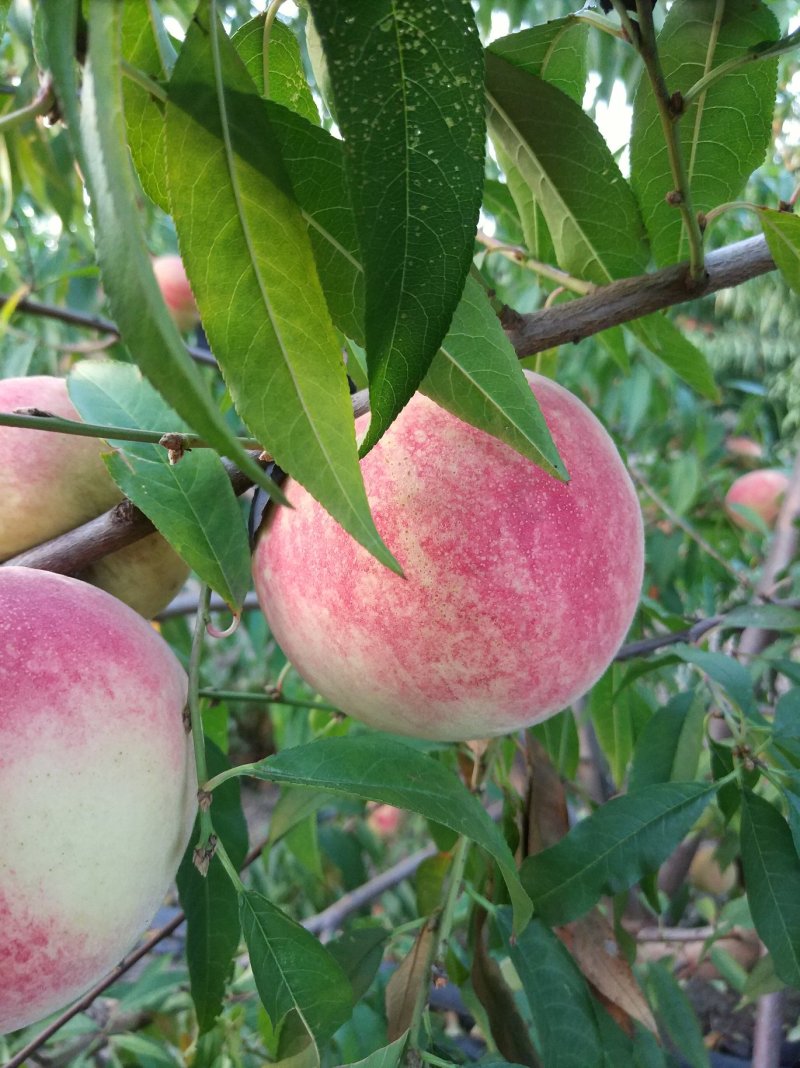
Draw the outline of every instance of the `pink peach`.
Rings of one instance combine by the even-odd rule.
[[[16,1030],[65,1006],[106,974],[126,952],[154,916],[172,880],[188,840],[196,811],[196,782],[192,746],[183,721],[187,684],[185,673],[167,645],[142,618],[115,598],[78,580],[26,568],[0,568],[0,786],[0,1035]]]
[[[260,602],[279,645],[304,678],[344,711],[379,729],[432,739],[462,740],[506,733],[548,717],[585,693],[604,672],[626,634],[637,605],[643,570],[643,528],[636,494],[611,438],[588,408],[570,392],[540,375],[527,375],[572,480],[562,484],[508,446],[462,422],[418,393],[361,466],[376,525],[405,570],[404,579],[385,569],[349,537],[299,485],[290,482],[285,489],[293,509],[274,509],[264,525],[254,558],[254,574]]]
[[[194,295],[180,255],[163,255],[154,258],[152,265],[164,301],[174,321],[181,332],[187,332],[199,323],[200,319]]]
[[[748,509],[760,517],[766,526],[771,527],[775,522],[779,513],[782,500],[790,480],[782,471],[773,469],[760,469],[743,475],[736,479],[727,492],[725,499],[725,508],[732,521],[743,529],[752,531],[759,528],[739,508]]]
[[[108,473],[100,456],[110,448],[102,439],[63,435],[52,432],[0,426],[0,562],[84,523],[117,504],[124,497]],[[142,614],[151,618],[173,598],[188,576],[188,568],[160,534],[153,534],[96,562],[82,577],[122,599]],[[36,408],[73,420],[80,418],[69,398],[65,379],[48,376],[0,379],[0,411],[11,412],[19,408]]]

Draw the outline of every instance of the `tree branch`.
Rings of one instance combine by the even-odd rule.
[[[708,253],[705,260],[706,278],[695,283],[690,282],[687,263],[668,267],[649,274],[624,279],[599,288],[591,294],[523,316],[508,307],[500,317],[506,332],[520,358],[560,345],[579,341],[609,328],[741,283],[774,270],[775,264],[763,236],[756,236]]]

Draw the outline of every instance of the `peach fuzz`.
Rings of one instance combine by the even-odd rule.
[[[195,299],[181,257],[175,253],[156,257],[152,261],[153,270],[165,303],[176,325],[181,332],[186,332],[198,325],[200,318]]]
[[[191,741],[183,722],[187,685],[185,673],[167,645],[139,615],[109,595],[78,580],[25,568],[0,568],[0,810],[2,817],[0,848],[0,1035],[16,1030],[65,1006],[106,974],[127,951],[149,923],[168,890],[191,833],[196,809],[196,778]]]
[[[742,529],[750,531],[758,529],[754,523],[734,506],[739,506],[749,509],[761,518],[766,526],[771,527],[775,522],[778,516],[783,497],[789,484],[789,479],[782,471],[773,469],[760,469],[743,475],[736,479],[727,492],[725,499],[725,508],[731,520]]]
[[[101,457],[110,447],[100,439],[0,426],[0,562],[80,525],[114,506],[124,497],[107,472]],[[152,617],[166,605],[183,585],[189,569],[160,534],[153,534],[98,561],[82,576],[125,602],[145,616]],[[74,421],[80,418],[69,398],[65,379],[48,376],[0,379],[0,411],[10,412],[18,408],[37,408]]]
[[[643,570],[643,534],[641,514],[634,488],[610,437],[590,410],[566,389],[539,375],[527,374],[572,481],[562,484],[506,445],[454,417],[418,393],[361,465],[377,528],[404,568],[405,579],[389,572],[357,545],[298,484],[287,482],[286,493],[294,509],[272,509],[263,527],[254,558],[255,587],[273,634],[301,675],[333,704],[376,728],[418,737],[453,741],[503,734],[546,718],[584,694],[604,672],[627,632],[638,602]]]

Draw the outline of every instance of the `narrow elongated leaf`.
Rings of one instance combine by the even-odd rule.
[[[646,874],[656,870],[688,832],[708,802],[713,786],[692,782],[655,784],[611,800],[575,826],[560,843],[524,860],[520,875],[540,917],[549,924],[565,924],[583,914],[606,893],[614,894],[627,889]]]
[[[354,205],[365,280],[365,333],[372,417],[362,454],[372,447],[416,390],[447,332],[469,269],[482,188],[485,133],[481,46],[468,0],[407,0],[401,5],[394,0],[310,0],[310,8],[326,54],[339,125],[345,137],[345,165]]]
[[[327,738],[283,751],[256,764],[240,766],[240,773],[271,781],[302,785],[379,801],[417,812],[471,839],[497,860],[506,882],[514,907],[516,929],[522,929],[530,916],[530,904],[520,884],[510,850],[496,827],[478,801],[451,771],[435,760],[401,743],[370,735],[357,735],[341,738]]]
[[[506,910],[498,910],[496,923],[505,948],[519,976],[535,1025],[543,1062],[549,1068],[603,1068],[602,1047],[591,997],[585,980],[568,951],[553,932],[538,919],[534,919],[519,938],[512,938],[510,918]]]
[[[691,191],[693,209],[703,212],[737,197],[752,171],[763,162],[770,137],[776,87],[777,59],[747,64],[719,78],[693,101],[674,127],[680,142]],[[760,0],[726,0],[723,6],[716,0],[676,0],[670,9],[658,38],[659,57],[670,93],[685,92],[710,70],[764,42],[776,40],[779,34],[777,19]],[[648,78],[643,76],[635,96],[631,144],[631,181],[641,207],[656,262],[661,265],[686,259],[688,248],[679,212],[664,199],[674,187],[666,145],[655,100]]]
[[[659,782],[678,781],[689,781],[696,775],[702,746],[705,710],[694,691],[688,691],[677,695],[655,713],[645,726],[637,743],[629,780],[629,790],[633,792],[647,785]]]
[[[107,467],[119,487],[147,515],[197,575],[223,597],[234,610],[240,608],[250,584],[250,551],[244,519],[227,475],[217,455],[207,448],[188,451],[178,463],[170,465],[166,451],[162,446],[118,440],[110,442],[118,451],[105,458]],[[69,381],[70,397],[85,421],[137,430],[185,432],[189,429],[132,366],[120,363],[83,361],[72,371]]]
[[[82,115],[79,111],[74,65],[74,48],[77,8],[73,0],[48,0],[44,9],[44,35],[50,64],[55,73],[59,100],[68,121],[91,197],[103,283],[124,342],[142,371],[181,417],[200,435],[235,462],[279,501],[285,497],[240,445],[215,406],[166,309],[150,264],[137,203],[139,196],[126,141],[121,82],[121,29],[122,5],[105,3],[91,4],[89,27],[89,52],[81,95]]]
[[[342,968],[351,983],[355,1000],[360,1001],[365,995],[377,973],[383,957],[383,950],[391,932],[382,927],[352,927],[327,945],[328,950]]]
[[[170,207],[166,175],[164,105],[139,84],[126,76],[123,82],[124,110],[130,149],[142,187],[149,197],[164,211],[169,213]],[[127,62],[156,81],[165,80],[174,61],[174,50],[161,22],[161,15],[151,0],[125,5],[122,26],[122,55]]]
[[[440,405],[467,422],[489,432],[558,478],[568,480],[568,473],[556,450],[540,410],[523,371],[498,319],[477,282],[469,278],[449,332],[420,387],[421,391]]]
[[[308,489],[346,530],[387,566],[400,570],[374,527],[358,465],[352,409],[337,340],[317,276],[305,223],[296,204],[264,103],[215,16],[202,25],[196,18],[189,29],[171,79],[167,112],[167,160],[173,211],[182,253],[207,333],[239,413],[280,466]]]
[[[352,1011],[352,992],[346,976],[340,967],[318,940],[261,895],[253,891],[243,891],[240,896],[240,911],[242,926],[259,995],[275,1029],[292,1012],[296,1012],[318,1046],[325,1042],[349,1017]]]
[[[686,1059],[691,1068],[709,1068],[709,1055],[704,1043],[698,1020],[687,997],[670,970],[664,963],[658,961],[650,965],[647,974],[647,982],[657,1015],[676,1047]]]
[[[752,627],[763,629],[782,631],[793,631],[800,630],[800,611],[792,608],[774,604],[754,604],[740,606],[726,613],[722,621],[722,625],[739,628]]]
[[[757,714],[753,689],[753,681],[746,667],[732,658],[723,654],[699,649],[686,645],[674,645],[671,654],[678,656],[683,660],[698,667],[720,685],[745,714],[754,718]]]
[[[431,979],[431,968],[438,941],[436,933],[437,923],[430,918],[419,932],[410,950],[390,977],[385,993],[388,1038],[393,1041],[407,1033],[413,1022],[416,1004],[423,990],[427,993]]]
[[[741,854],[751,913],[757,932],[772,955],[777,973],[784,982],[795,987],[800,986],[800,863],[789,826],[773,805],[751,791],[745,790],[742,799]]]
[[[211,1029],[221,1010],[226,987],[232,975],[234,957],[239,947],[241,936],[237,890],[218,858],[213,857],[206,876],[201,875],[193,862],[193,851],[199,837],[199,818],[176,877],[181,905],[187,917],[186,957],[189,970],[192,997],[201,1034]],[[241,867],[247,851],[248,832],[241,806],[239,783],[231,779],[214,792],[213,811],[214,828],[235,867]],[[207,742],[206,751],[210,774],[216,774],[227,769],[228,761],[220,751]]]
[[[528,73],[544,79],[581,104],[586,82],[588,27],[570,15],[502,38],[491,45],[489,51]],[[526,244],[532,255],[546,262],[551,262],[555,256],[552,240],[533,189],[517,166],[512,156],[499,145],[495,145],[500,164],[504,172],[522,224]]]
[[[779,699],[776,705],[773,726],[773,737],[778,738],[795,739],[800,738],[800,687],[796,687],[783,694]]]
[[[792,212],[781,212],[768,209],[759,209],[759,219],[768,245],[777,266],[789,286],[796,292],[800,292],[800,218]]]
[[[489,51],[486,57],[490,133],[512,161],[531,190],[544,215],[554,243],[560,266],[578,277],[601,284],[616,278],[642,273],[649,257],[637,204],[599,130],[576,102],[549,82],[515,66]]]
[[[366,1058],[347,1066],[343,1065],[338,1068],[396,1068],[400,1065],[402,1056],[408,1037],[407,1032],[389,1045],[373,1053]]]
[[[234,34],[231,40],[260,95],[283,105],[315,124],[319,122],[319,114],[304,72],[298,41],[291,29],[277,19],[272,21],[265,40],[266,13],[249,21]]]
[[[800,856],[800,771],[788,772],[781,783],[782,790],[788,806],[788,822],[797,854]]]
[[[566,476],[537,404],[501,325],[477,282],[468,278],[448,333],[419,389],[461,419],[499,438],[558,477]],[[345,178],[341,142],[280,107],[268,106],[271,123],[281,144],[281,150],[297,199],[308,223],[311,242],[331,315],[339,329],[359,343],[364,340],[363,313],[363,277],[355,225]]]
[[[704,354],[682,333],[665,314],[654,314],[627,324],[627,329],[651,352],[701,395],[713,401],[719,400],[719,390],[714,380],[713,373]]]

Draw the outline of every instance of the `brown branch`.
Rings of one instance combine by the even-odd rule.
[[[15,312],[37,317],[49,318],[67,324],[105,334],[112,338],[121,339],[120,331],[114,322],[103,317],[38,301],[30,298],[25,298],[16,303]],[[212,353],[197,346],[186,346],[188,353],[197,362],[213,366],[218,366]],[[13,295],[0,293],[0,308],[13,299]]]
[[[649,274],[621,280],[599,288],[592,294],[530,314],[522,315],[508,308],[500,317],[506,332],[520,358],[563,344],[579,341],[609,328],[741,283],[776,269],[764,236],[756,236],[709,253],[706,258],[706,276],[704,281],[689,283],[687,263],[668,267]]]
[[[753,1040],[752,1068],[779,1068],[781,1057],[781,1048],[783,1037],[782,1019],[784,1004],[784,991],[778,990],[763,995],[758,999]]]

